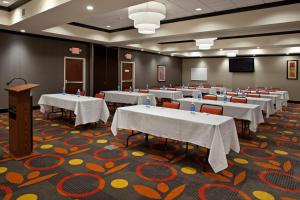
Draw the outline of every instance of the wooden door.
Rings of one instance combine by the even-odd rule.
[[[84,63],[83,59],[78,59],[66,58],[65,61],[65,89],[67,93],[74,94],[76,93],[79,88],[81,92],[82,91],[84,90]]]
[[[122,62],[122,77],[121,75],[122,79],[122,90],[127,90],[131,87],[134,88],[134,63],[128,62]]]

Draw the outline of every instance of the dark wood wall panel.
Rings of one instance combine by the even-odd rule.
[[[114,47],[107,47],[100,45],[94,45],[94,71],[93,75],[94,81],[94,94],[100,91],[111,90],[115,90],[117,89],[118,81],[118,48]]]

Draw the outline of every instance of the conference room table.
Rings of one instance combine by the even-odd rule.
[[[151,94],[135,92],[121,91],[103,91],[105,94],[105,98],[106,102],[115,103],[126,104],[137,105],[141,105],[146,103],[147,96],[150,100],[150,104],[154,106],[155,106],[157,102],[156,101],[155,96]]]
[[[40,112],[45,113],[51,111],[52,107],[61,108],[67,110],[73,111],[76,117],[75,122],[75,127],[82,124],[93,123],[97,122],[101,119],[105,124],[110,116],[109,110],[104,99],[97,98],[85,96],[79,96],[71,94],[45,94],[40,97],[38,103],[40,106]]]
[[[272,100],[272,104],[276,106],[275,107],[276,112],[278,111],[282,111],[283,101],[281,98],[281,95],[279,94],[260,94],[260,97],[263,98],[267,98]],[[241,93],[239,93],[239,95],[244,95]],[[255,93],[257,92],[250,92],[254,94]]]
[[[177,91],[181,91],[183,94],[183,96],[190,96],[194,98],[198,98],[200,94],[202,97],[202,91],[198,89],[181,88],[176,88]]]
[[[249,104],[237,103],[220,101],[189,98],[184,98],[182,99],[177,99],[180,103],[180,109],[185,110],[189,110],[192,102],[196,105],[195,106],[197,112],[200,112],[201,105],[205,104],[222,106],[223,108],[223,115],[243,120],[247,120],[250,122],[249,127],[250,131],[256,132],[257,128],[260,123],[264,123],[264,119],[262,113],[262,109],[260,105]]]
[[[183,93],[182,91],[178,91],[164,90],[157,90],[151,89],[150,88],[149,93],[152,94],[159,99],[165,98],[174,100],[178,99],[183,98]]]
[[[208,162],[212,168],[216,173],[228,167],[226,156],[230,151],[231,149],[237,153],[240,151],[240,147],[234,119],[232,117],[220,116],[204,113],[192,113],[188,111],[158,107],[147,107],[143,105],[135,105],[137,106],[122,107],[117,109],[112,122],[111,130],[114,136],[118,135],[118,129],[126,129],[138,131],[159,137],[168,138],[179,141],[186,142],[204,147],[210,149],[210,152],[208,158]]]
[[[266,118],[268,118],[276,112],[273,103],[272,105],[272,100],[267,98],[250,97],[246,97],[247,99],[247,103],[250,104],[260,105],[262,109],[266,114]],[[224,101],[225,95],[217,95],[218,101]],[[226,95],[228,99],[229,101],[231,97],[230,95]]]
[[[280,97],[283,102],[283,106],[287,106],[287,103],[289,99],[289,95],[288,91],[277,91],[273,92],[269,92],[272,96],[272,94],[275,95],[273,94],[278,95],[280,95]]]

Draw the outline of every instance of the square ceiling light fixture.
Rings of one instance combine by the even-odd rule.
[[[211,48],[211,46],[215,45],[214,44],[214,41],[218,39],[216,38],[205,38],[203,39],[198,39],[194,40],[196,41],[196,46],[200,47],[198,48],[202,50],[207,50]]]

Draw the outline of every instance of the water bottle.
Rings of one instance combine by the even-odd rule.
[[[237,89],[237,93],[239,94],[240,93],[240,89],[238,87]]]
[[[202,94],[200,92],[198,95],[198,100],[200,100],[201,102],[202,98]]]
[[[78,89],[76,93],[77,96],[80,97],[80,89]]]
[[[166,88],[164,84],[163,86],[163,90],[166,90]]]
[[[185,87],[184,83],[182,86],[182,89],[186,88]]]
[[[132,92],[132,87],[130,85],[129,92]]]
[[[121,88],[119,84],[118,87],[118,91],[121,91]]]
[[[193,101],[190,106],[190,111],[191,113],[195,113],[195,105]]]
[[[169,87],[172,88],[172,84],[170,82]]]
[[[146,88],[148,91],[149,89],[149,85],[147,83]]]
[[[64,96],[66,93],[65,88],[63,88],[62,93]]]
[[[147,108],[150,108],[151,104],[151,102],[149,96],[147,96],[146,101],[145,103]]]
[[[224,98],[224,102],[225,104],[228,100],[227,96],[225,94]]]

